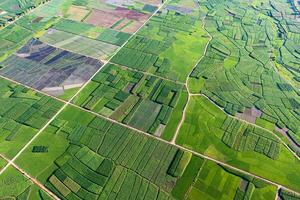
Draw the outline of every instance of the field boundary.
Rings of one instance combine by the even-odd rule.
[[[131,35],[125,43],[116,50],[108,60],[104,62],[102,66],[90,77],[88,81],[87,80],[72,97],[67,101],[62,101],[64,104],[52,118],[32,137],[24,146],[11,160],[6,166],[1,169],[0,174],[1,175],[25,150],[46,128],[68,105],[73,103],[71,103],[76,96],[84,89],[91,80],[95,77],[97,73],[102,70],[118,52],[128,43],[128,41],[136,35],[138,31],[142,29],[150,20],[154,15],[156,15],[159,10],[165,5],[168,0],[166,0],[157,8],[155,12],[153,12],[151,16]],[[11,80],[9,79],[5,77],[6,80]],[[13,82],[17,83],[16,81]],[[2,76],[1,76],[1,77],[5,78]]]
[[[218,164],[248,175],[250,175],[261,180],[263,180],[268,183],[280,188],[283,188],[289,191],[294,192],[300,195],[300,192],[297,192],[276,182],[260,176],[254,174],[238,168],[229,164],[226,163],[218,160],[212,157],[197,152],[186,147],[181,146],[179,145],[163,139],[150,134],[143,131],[130,126],[117,121],[99,114],[81,107],[77,105],[70,103],[69,104],[69,105],[77,108],[85,112],[88,112],[96,116],[100,117],[109,121],[117,124],[132,130],[137,134],[142,134],[148,137],[158,140],[167,144],[172,145],[178,148],[189,152],[195,155],[200,157],[214,162]],[[56,98],[57,99],[63,102],[65,102],[66,101]],[[15,160],[11,160],[11,164],[13,164]],[[18,82],[13,81],[16,83]]]
[[[203,19],[203,25],[202,27],[206,32],[209,35],[210,39],[207,43],[203,54],[199,59],[189,74],[186,79],[185,85],[188,93],[188,99],[183,111],[183,114],[181,120],[171,141],[171,143],[176,143],[176,140],[178,135],[186,116],[186,112],[191,96],[202,96],[206,98],[227,115],[225,116],[229,116],[231,117],[247,124],[254,125],[252,126],[258,127],[266,131],[276,137],[294,156],[299,161],[300,161],[300,157],[284,142],[281,138],[271,131],[265,128],[258,125],[236,117],[228,114],[218,105],[212,101],[205,95],[201,93],[198,94],[192,93],[189,91],[188,82],[190,76],[193,71],[205,56],[207,52],[207,49],[210,43],[213,38],[210,34],[205,28],[205,23],[206,15]]]
[[[271,134],[275,137],[290,151],[298,160],[299,161],[300,161],[300,157],[284,142],[281,138],[271,131],[265,128],[253,123],[247,121],[242,119],[238,118],[235,116],[230,115],[224,111],[225,110],[210,99],[210,98],[205,95],[201,93],[199,94],[191,94],[191,96],[200,96],[204,97],[208,100],[218,108],[225,114],[230,117],[242,122],[246,123],[247,124],[252,125],[256,127],[260,128]]]
[[[189,78],[193,71],[205,56],[207,52],[208,47],[210,43],[213,38],[209,33],[209,32],[206,31],[205,27],[205,23],[206,15],[202,20],[202,26],[203,30],[205,30],[209,37],[210,38],[205,47],[203,54],[198,60],[194,66],[191,70],[186,78],[186,80],[184,84],[187,90],[188,94],[188,98],[184,108],[180,122],[178,125],[171,141],[171,143],[175,144],[176,143],[176,139],[183,124],[186,116],[186,112],[190,99],[190,98],[192,94],[189,90],[188,84]]]
[[[0,157],[4,159],[6,162],[11,163],[11,167],[12,166],[19,172],[24,176],[30,180],[30,181],[41,189],[45,192],[51,197],[56,200],[57,200],[61,199],[57,197],[54,193],[49,190],[42,184],[37,180],[36,179],[32,177],[22,169],[10,160],[4,156],[5,155],[0,154]]]
[[[99,72],[107,65],[110,61],[129,41],[133,37],[134,37],[139,30],[144,27],[144,26],[164,5],[168,0],[164,2],[160,6],[144,23],[138,30],[131,35],[125,43],[116,50],[108,60],[103,63],[103,64],[85,84],[72,96],[70,100],[66,101],[45,93],[29,87],[11,79],[7,78],[3,76],[0,76],[1,77],[12,82],[22,85],[26,87],[34,90],[60,101],[64,103],[64,104],[59,110],[32,138],[6,165],[5,167],[0,170],[0,176],[9,166],[18,167],[14,162],[25,150],[46,128],[65,108],[69,105],[73,106],[82,110],[86,112],[89,112],[95,115],[128,128],[137,132],[137,133],[141,133],[148,137],[150,137],[160,141],[176,147],[183,150],[190,152],[195,155],[214,162],[218,164],[235,170],[244,174],[247,174],[260,179],[268,183],[276,186],[279,188],[283,188],[289,191],[295,192],[295,193],[300,194],[300,193],[296,192],[277,183],[273,181],[254,174],[238,168],[216,159],[194,151],[188,148],[179,145],[175,143],[178,133],[174,136],[171,142],[160,138],[145,132],[109,118],[94,112],[73,104],[72,101],[88,84],[96,75]],[[190,97],[196,95],[189,92],[188,86],[188,80],[190,75],[199,62],[202,60],[206,53],[209,44],[211,39],[207,44],[203,55],[197,62],[192,70],[186,79],[186,83],[183,84],[187,87],[188,95],[188,100],[184,109],[183,114],[181,121],[184,121],[186,110]],[[177,127],[179,130],[183,122],[180,122],[180,126]],[[27,173],[20,168],[25,174]],[[202,25],[205,26],[205,24]]]

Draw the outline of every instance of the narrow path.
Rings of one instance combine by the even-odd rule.
[[[135,131],[138,133],[141,133],[148,137],[158,140],[167,144],[172,145],[180,149],[193,153],[193,154],[221,165],[237,171],[257,178],[263,180],[268,183],[295,193],[300,195],[300,193],[298,193],[273,181],[243,170],[235,167],[226,163],[200,153],[194,151],[185,147],[175,144],[176,138],[178,134],[178,131],[171,142],[162,139],[127,125],[114,120],[104,116],[71,103],[74,98],[79,94],[92,79],[113,57],[120,49],[124,47],[131,38],[160,10],[167,1],[165,1],[148,19],[120,48],[116,51],[110,59],[106,61],[104,65],[80,88],[73,96],[69,101],[65,101],[58,98],[42,92],[32,88],[34,90],[56,99],[64,103],[64,105],[49,121],[30,141],[26,144],[12,160],[10,160],[8,164],[0,171],[0,175],[11,165],[15,167],[14,161],[18,158],[21,154],[34,140],[38,136],[54,119],[58,115],[59,115],[66,106],[71,105],[76,107],[87,112],[89,112],[95,115],[108,120]],[[198,61],[190,73],[186,80],[185,85],[189,94],[188,97],[195,95],[191,94],[188,88],[188,79],[193,70],[202,59],[205,55],[209,44],[212,38],[210,34],[208,33],[211,39],[207,44],[203,55]],[[180,125],[177,129],[179,130],[183,122],[185,117],[186,109],[185,107],[181,121]],[[11,81],[15,83],[20,84],[20,83],[2,76],[1,77]],[[189,103],[187,101],[186,108]],[[18,168],[23,172],[25,173],[22,169]],[[29,86],[24,86],[27,87]]]
[[[33,141],[39,136],[54,119],[70,104],[71,104],[72,100],[84,89],[87,85],[96,75],[107,63],[109,63],[112,58],[126,45],[131,38],[135,36],[140,29],[143,28],[146,23],[162,8],[168,0],[164,2],[163,2],[157,9],[142,25],[142,26],[137,29],[128,39],[121,47],[117,49],[111,57],[111,58],[104,62],[102,66],[97,70],[93,76],[91,76],[89,80],[75,93],[69,101],[61,101],[65,103],[53,117],[39,130],[37,134],[33,136],[29,142],[16,154],[6,166],[1,169],[0,174],[0,175],[17,159]]]
[[[203,158],[214,162],[221,165],[237,171],[260,179],[263,180],[268,183],[276,186],[279,187],[286,189],[286,190],[294,192],[300,195],[300,193],[298,193],[273,181],[254,174],[243,170],[211,157],[194,151],[188,148],[184,147],[181,146],[165,140],[155,136],[148,133],[135,128],[130,126],[114,120],[107,117],[101,115],[90,110],[88,110],[77,105],[75,105],[71,103],[68,104],[86,112],[88,112],[92,114],[107,120],[125,127],[134,131],[138,134],[142,134],[146,136],[160,141],[167,144],[172,145],[178,148],[192,153],[193,154]],[[13,164],[14,160],[13,162],[12,159],[10,164]]]
[[[172,144],[175,144],[176,140],[176,139],[183,124],[186,116],[186,110],[187,110],[191,95],[191,92],[189,91],[188,82],[189,78],[193,71],[205,56],[207,52],[208,45],[209,45],[212,39],[212,36],[206,31],[209,37],[209,40],[206,45],[204,50],[203,54],[196,63],[186,78],[185,82],[184,86],[185,84],[188,94],[188,98],[185,106],[183,112],[180,122],[177,127],[176,131],[171,141]],[[207,30],[205,28],[205,22],[206,16],[205,16],[202,21],[202,26],[203,30]]]
[[[194,94],[189,91],[188,82],[190,76],[193,71],[205,56],[208,46],[211,41],[213,37],[206,31],[208,35],[210,38],[208,42],[205,47],[204,53],[203,54],[193,68],[187,77],[185,83],[186,88],[188,93],[188,97],[187,102],[184,108],[181,120],[177,127],[176,131],[171,141],[172,144],[175,144],[179,133],[182,126],[184,122],[186,117],[186,113],[189,103],[191,96],[203,96],[205,97],[216,106],[220,109],[227,115],[228,115],[224,110],[223,108],[222,108],[206,96],[202,94]],[[240,119],[235,116],[231,116],[230,114],[230,117],[232,117],[238,120],[262,129],[270,133],[278,139],[297,159],[299,161],[300,161],[300,157],[277,135],[271,131],[267,129],[257,125],[244,120]],[[202,25],[204,25],[202,27],[205,31],[205,21],[206,15],[203,19]]]
[[[279,196],[279,191],[281,188],[282,187],[278,186],[276,192],[275,200],[281,200],[281,198]]]
[[[168,81],[178,84],[183,85],[185,85],[185,83],[178,81],[173,80],[165,77],[159,76],[161,75],[155,75],[157,74],[147,72],[132,68],[122,65],[112,62],[109,63],[116,65],[120,67],[128,70],[142,73],[146,75],[152,76]]]
[[[11,163],[11,165],[23,175],[27,178],[33,183],[45,192],[51,197],[56,200],[59,200],[59,198],[53,193],[49,190],[42,184],[39,181],[32,177],[22,169],[10,160],[3,155],[0,154],[1,159],[2,158],[9,163]]]

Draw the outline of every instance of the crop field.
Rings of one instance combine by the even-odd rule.
[[[218,105],[224,108],[227,113],[231,115],[238,115],[246,109],[255,108],[261,112],[261,116],[258,119],[257,124],[261,125],[261,119],[273,124],[273,131],[276,126],[280,128],[287,128],[288,135],[293,138],[294,141],[299,142],[300,126],[299,127],[300,120],[299,111],[300,107],[299,88],[299,64],[297,58],[299,46],[297,46],[300,33],[296,27],[299,23],[293,17],[293,11],[290,4],[285,1],[278,0],[268,4],[256,5],[255,10],[251,4],[247,5],[242,4],[237,1],[215,4],[208,1],[200,1],[205,5],[208,10],[208,16],[205,20],[205,29],[210,33],[213,38],[209,45],[205,56],[191,74],[191,90],[195,93],[201,92],[207,96]],[[284,14],[283,18],[287,21],[287,27],[285,33],[278,27],[282,25],[279,19],[280,12],[277,10],[283,10]],[[264,13],[262,10],[268,10],[269,14]],[[234,9],[230,9],[233,5]]]
[[[31,175],[36,178],[61,199],[75,198],[80,199],[151,199],[170,199],[177,198],[181,199],[185,196],[191,196],[195,199],[194,188],[198,187],[198,180],[205,178],[204,174],[208,173],[215,174],[215,180],[222,178],[224,184],[227,179],[237,182],[244,176],[249,179],[249,185],[254,179],[243,174],[233,175],[229,172],[225,172],[221,167],[197,157],[188,152],[179,149],[173,146],[141,134],[71,106],[68,106],[38,137],[15,162]],[[274,196],[274,188],[263,182],[258,186],[251,188],[252,194],[261,200],[265,195]],[[219,189],[219,195],[226,195],[227,191]],[[42,147],[47,147],[47,151],[44,151]],[[28,159],[33,162],[23,162]],[[209,179],[205,182],[209,185]]]
[[[82,22],[104,28],[110,28],[115,30],[124,32],[131,33],[135,32],[150,16],[157,9],[161,2],[155,1],[150,4],[146,2],[130,1],[119,0],[114,1],[108,0],[76,0],[72,1],[66,0],[54,0],[49,2],[46,6],[42,6],[36,9],[35,13],[40,16],[45,18],[49,18],[53,16],[61,17],[75,21]]]
[[[76,197],[82,198],[88,195],[92,200],[97,198],[104,199],[114,197],[118,199],[128,199],[130,195],[139,196],[139,198],[145,196],[150,199],[164,199],[168,197],[177,180],[183,173],[188,164],[191,159],[191,154],[169,145],[151,138],[146,137],[131,130],[98,117],[74,107],[67,107],[45,130],[32,145],[27,148],[24,153],[16,162],[29,172],[32,176],[36,177],[50,189],[63,199],[67,198]],[[47,147],[47,151],[34,151],[35,147],[40,147],[42,146]],[[33,161],[29,163],[23,161],[28,159]],[[34,166],[36,160],[39,164]]]
[[[86,1],[52,0],[41,6],[20,20],[16,23],[29,30],[40,28],[38,33],[33,36],[53,46],[98,59],[104,60],[108,60],[113,53],[128,40],[132,33],[136,31],[150,17],[151,13],[155,12],[158,7],[154,5],[141,3],[129,2],[128,3],[120,1],[100,1],[90,0]],[[113,22],[109,27],[106,22]],[[48,25],[43,27],[46,23]]]
[[[131,34],[118,31],[111,29],[107,29],[88,24],[80,22],[78,22],[66,19],[60,19],[53,27],[54,29],[66,32],[75,34],[76,35],[84,36],[92,39],[97,40],[114,45],[121,46],[128,40],[131,35]]]
[[[293,192],[282,189],[279,191],[279,197],[284,200],[295,199],[293,200],[298,200],[300,199],[300,195]]]
[[[270,185],[260,180],[250,176],[237,173],[233,171],[228,170],[210,161],[206,161],[201,167],[201,169],[188,194],[187,195],[187,199],[191,200],[206,199],[233,199],[237,200],[248,199],[275,199],[276,193],[276,187]]]
[[[80,36],[70,33],[64,32],[57,30],[53,29],[49,29],[46,34],[42,35],[41,41],[54,46],[58,48],[60,48],[73,52],[88,56],[96,59],[107,60],[111,55],[111,54],[119,47],[114,45],[85,37]]]
[[[134,37],[112,58],[111,62],[126,66],[138,70],[148,72],[180,82],[184,82],[189,73],[197,62],[200,57],[203,53],[204,47],[208,40],[208,38],[205,32],[201,27],[202,23],[198,20],[198,16],[201,12],[196,9],[191,9],[191,15],[186,14],[184,11],[175,11],[171,5],[163,8],[161,12],[152,18],[148,24],[141,29],[135,37]],[[184,56],[188,53],[188,57]]]
[[[0,64],[3,68],[0,72],[0,74],[10,78],[19,82],[52,95],[69,98],[68,90],[81,87],[102,65],[101,61],[64,50],[50,46],[36,39],[32,39],[18,51]],[[73,93],[77,91],[72,90]]]
[[[88,85],[74,100],[76,104],[100,114],[149,133],[159,136],[163,134],[164,130],[169,131],[173,129],[178,122],[172,115],[173,111],[179,108],[182,106],[180,102],[185,100],[184,95],[185,91],[183,86],[154,76],[144,74],[140,72],[131,70],[112,64],[108,64],[101,72],[96,75]],[[174,122],[167,126],[169,121]]]
[[[17,25],[10,25],[4,29],[0,30],[0,59],[2,59],[8,54],[18,48],[18,43],[20,43],[25,40],[32,35],[30,31],[21,27]]]
[[[52,25],[55,21],[55,18],[50,18],[46,20],[42,21],[40,20],[43,19],[33,14],[31,14],[23,17],[14,23],[9,25],[4,28],[0,29],[0,61],[4,60],[6,58],[17,50],[25,44],[34,36],[39,36],[39,35],[44,32],[42,31]]]
[[[22,199],[34,200],[39,199],[44,200],[48,200],[52,199],[46,192],[40,189],[18,171],[14,168],[10,166],[1,176],[0,179],[0,185],[1,189],[0,191],[0,195],[2,199],[17,199],[24,200]]]
[[[14,84],[3,79],[0,79],[0,83],[1,87],[0,91],[0,100],[1,104],[0,115],[0,128],[1,132],[0,141],[0,153],[10,158],[14,156],[38,131],[42,126],[46,124],[51,117],[57,112],[62,105],[62,103],[33,91],[26,88],[20,85]]]
[[[297,183],[300,179],[297,175],[296,171],[300,169],[300,164],[282,143],[279,142],[277,138],[270,133],[263,129],[250,125],[228,116],[207,99],[207,98],[200,96],[191,97],[188,107],[185,120],[180,130],[176,143],[199,152],[235,166],[268,178],[272,180],[280,182],[297,190]]]
[[[239,200],[300,200],[300,9],[298,0],[139,0],[0,0],[0,199],[23,200],[48,200],[52,199],[73,200]]]
[[[14,20],[28,11],[34,8],[40,4],[46,1],[47,0],[34,0],[36,1],[28,0],[4,0],[0,2],[0,27],[3,26],[7,25],[10,22],[14,21]]]

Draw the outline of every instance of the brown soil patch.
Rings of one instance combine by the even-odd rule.
[[[68,19],[70,19],[76,21],[81,21],[89,12],[90,11],[82,7],[72,5],[69,9],[67,13],[68,15]]]
[[[237,116],[238,118],[246,121],[251,123],[255,123],[256,122],[256,118],[259,118],[262,114],[263,113],[259,110],[255,108],[250,108],[252,109],[247,108],[243,113],[238,113]]]
[[[91,14],[86,20],[86,22],[97,26],[101,26],[107,28],[111,27],[114,24],[118,21],[122,19],[122,17],[117,15],[112,11],[102,11],[104,10],[93,9],[92,13]]]
[[[131,10],[125,8],[119,7],[118,7],[114,10],[103,10],[93,9],[93,10],[91,14],[86,20],[86,22],[94,25],[104,27],[106,28],[110,28],[115,24],[121,20],[120,24],[116,25],[113,29],[119,30],[123,30],[123,27],[125,32],[127,32],[131,33],[135,31],[148,19],[149,15],[147,14],[141,13],[137,11]],[[130,21],[134,21],[127,26],[126,26]]]
[[[143,22],[133,21],[131,24],[121,29],[123,32],[132,33],[136,32],[143,24]]]

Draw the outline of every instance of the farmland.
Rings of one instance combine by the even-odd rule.
[[[175,183],[177,178],[184,170],[190,158],[183,159],[182,153],[187,154],[174,147],[147,137],[113,123],[90,114],[73,107],[67,107],[45,130],[32,145],[28,147],[21,158],[17,160],[18,164],[28,170],[29,173],[36,177],[49,188],[62,198],[67,198],[74,196],[90,195],[92,199],[99,197],[106,197],[118,195],[121,200],[123,195],[130,195],[129,188],[133,190],[131,195],[136,195],[140,193],[144,195],[150,195],[151,199],[159,193],[161,193],[162,198],[168,195]],[[47,146],[48,152],[33,152],[34,146]],[[27,163],[26,159],[35,160],[40,160],[37,166],[30,166],[35,162]],[[179,166],[171,161],[178,157]],[[49,138],[53,138],[56,142],[49,141]],[[171,166],[173,171],[168,171]],[[76,169],[79,165],[81,170]],[[121,193],[116,193],[119,189]],[[160,156],[161,152],[165,154]]]
[[[171,7],[172,4],[164,7],[157,15],[150,19],[149,23],[140,30],[135,37],[134,37],[112,58],[111,62],[126,66],[138,70],[151,73],[179,82],[184,82],[189,73],[192,69],[204,50],[204,47],[208,40],[206,33],[202,28],[202,23],[199,18],[201,12],[197,8],[187,8],[189,15],[179,9],[177,10]],[[188,53],[189,57],[184,56]]]
[[[254,0],[248,1],[234,0],[83,0],[2,0],[0,4],[0,190],[0,199],[35,200],[61,199],[72,200],[86,199],[91,200],[132,200],[189,200],[208,199],[225,200],[300,199],[300,99],[299,2],[282,0]]]
[[[36,39],[32,39],[18,51],[0,64],[3,68],[0,73],[5,76],[21,83],[55,96],[64,96],[68,90],[82,86],[103,64],[101,61],[64,50],[53,47],[42,42]]]
[[[74,100],[75,103],[85,108],[123,123],[158,136],[164,135],[164,130],[169,131],[177,127],[173,124],[179,122],[173,116],[172,118],[173,111],[181,107],[181,101],[185,101],[185,94],[184,87],[182,85],[153,76],[134,71],[112,64],[108,64],[102,71],[98,73],[81,93]],[[169,125],[167,125],[169,121],[174,122]],[[151,116],[147,114],[151,112]]]
[[[43,3],[47,2],[47,0],[37,0],[33,1],[29,0],[5,0],[0,2],[0,27],[2,27],[13,21],[30,10],[38,6]]]
[[[250,176],[239,174],[221,167],[214,163],[210,161],[206,161],[201,168],[202,168],[199,172],[198,176],[195,181],[192,187],[187,196],[187,199],[193,200],[200,199],[258,199],[274,199],[276,192],[276,187],[267,184],[257,179]]]
[[[50,200],[51,198],[46,192],[40,189],[13,167],[9,167],[1,176],[0,179],[1,189],[0,194],[1,198],[12,199],[39,199]]]
[[[190,100],[185,120],[180,130],[176,143],[196,151],[223,161],[246,170],[282,183],[291,187],[297,188],[297,183],[300,179],[296,172],[300,167],[299,162],[290,151],[271,134],[265,130],[258,128],[237,120],[234,118],[229,117],[206,98],[202,96],[193,96]]]
[[[275,1],[269,4],[255,5],[256,10],[250,5],[245,5],[239,4],[237,0],[232,4],[228,2],[218,5],[204,1],[201,2],[206,5],[208,16],[205,21],[205,28],[211,35],[213,39],[210,43],[205,56],[193,71],[190,81],[191,89],[193,93],[203,93],[218,105],[224,108],[227,113],[231,115],[238,115],[246,109],[256,108],[261,113],[254,123],[264,126],[273,131],[277,128],[287,130],[285,131],[295,142],[299,141],[299,87],[297,67],[297,48],[295,45],[299,36],[299,31],[295,28],[298,22],[292,17],[294,11],[290,9],[290,5],[283,1]],[[280,27],[285,19],[288,23],[285,34],[282,32]],[[279,10],[284,10],[285,13],[282,20],[278,19],[279,14]],[[236,8],[231,10],[228,8],[234,4]],[[269,14],[263,13],[262,10],[268,10]],[[294,145],[290,145],[292,149]]]
[[[203,168],[202,165],[206,166],[204,159],[194,156],[190,153],[152,138],[145,136],[134,131],[108,121],[74,107],[71,106],[66,108],[24,152],[23,155],[15,162],[37,179],[62,199],[90,197],[87,199],[107,199],[111,198],[122,199],[130,199],[136,197],[141,198],[143,197],[151,199],[172,199],[171,194],[176,198],[182,196],[196,194],[188,194],[188,187],[198,187],[196,181],[194,186],[193,181],[201,178],[196,175],[207,172],[216,173],[209,170],[210,166]],[[275,196],[275,190],[267,184],[262,184],[264,189],[255,189],[254,195],[263,199],[264,193],[271,196]],[[242,180],[241,174],[234,175],[213,163],[209,164],[214,165],[221,174],[215,177],[224,177],[225,181],[228,175],[236,178],[236,183]],[[35,147],[43,147],[47,147],[47,151],[34,151]],[[226,195],[225,190],[219,190],[220,195]],[[24,161],[29,159],[33,161],[29,163]]]
[[[55,113],[59,110],[62,105],[63,104],[53,99],[28,89],[20,85],[15,84],[7,81],[3,79],[0,80],[1,89],[1,93],[0,100],[1,104],[0,115],[0,124],[1,130],[0,145],[0,153],[10,158],[14,156],[38,131],[41,128],[47,123],[49,119],[53,117]]]

